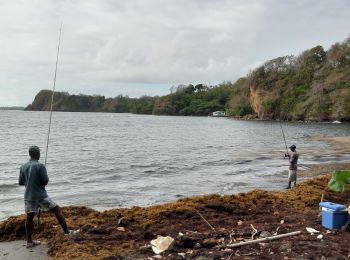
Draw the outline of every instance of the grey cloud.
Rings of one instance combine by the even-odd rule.
[[[0,1],[1,6],[0,13],[1,44],[0,53],[0,105],[25,105],[33,99],[35,93],[44,87],[50,88],[52,83],[56,52],[59,25],[63,20],[63,31],[57,85],[58,90],[78,93],[112,95],[124,94],[135,95],[167,93],[172,84],[204,82],[214,84],[227,80],[235,80],[266,60],[283,55],[298,54],[305,49],[320,44],[327,48],[334,42],[343,40],[349,33],[350,2],[346,0],[327,1],[323,0],[298,1],[258,0],[253,1],[203,0],[137,0],[123,1],[101,0],[54,1],[23,0],[19,1]]]

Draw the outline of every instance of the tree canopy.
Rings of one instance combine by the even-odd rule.
[[[340,43],[336,43],[326,51],[319,45],[303,52],[298,56],[289,55],[275,58],[266,62],[235,82],[223,82],[217,85],[211,86],[204,84],[195,84],[172,86],[168,95],[157,97],[144,96],[139,98],[131,98],[127,96],[120,95],[114,98],[108,98],[98,95],[90,96],[82,94],[76,95],[70,95],[65,92],[56,92],[53,106],[54,110],[63,111],[103,112],[149,114],[164,115],[205,116],[217,110],[224,110],[228,116],[248,118],[295,120],[339,120],[350,121],[350,37]],[[32,104],[28,106],[26,110],[49,110],[52,92],[48,90],[42,90],[36,96]]]

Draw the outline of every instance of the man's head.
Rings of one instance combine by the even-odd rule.
[[[40,156],[40,151],[39,147],[34,145],[35,146],[30,146],[29,149],[29,154],[32,159],[39,160]]]
[[[291,151],[295,151],[296,150],[296,146],[295,145],[291,145],[290,147]]]

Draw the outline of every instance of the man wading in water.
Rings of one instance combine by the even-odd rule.
[[[288,153],[284,155],[289,157],[289,168],[288,181],[288,185],[286,189],[290,189],[291,187],[291,183],[294,182],[294,187],[296,186],[297,176],[297,164],[299,156],[299,155],[296,151],[296,147],[297,146],[294,145],[290,146],[291,153]]]
[[[25,203],[25,211],[27,215],[25,225],[26,229],[27,243],[27,248],[30,248],[36,245],[40,244],[40,241],[33,240],[32,236],[34,224],[34,217],[39,208],[44,210],[48,210],[54,213],[65,234],[73,234],[77,232],[68,229],[65,219],[61,212],[60,208],[47,194],[45,187],[48,184],[49,180],[47,173],[46,168],[42,163],[38,162],[40,155],[40,151],[39,147],[35,146],[31,146],[29,149],[30,160],[28,162],[21,166],[20,170],[19,181],[19,185],[24,185],[25,187],[24,199]]]

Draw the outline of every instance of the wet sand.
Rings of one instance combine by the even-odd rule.
[[[350,145],[350,136],[336,136],[338,137],[330,136],[323,136],[325,137],[320,137],[320,139],[324,139],[323,140],[332,142],[336,144],[340,144],[340,143],[344,145]]]
[[[328,142],[329,143],[330,143],[334,150],[335,148],[339,154],[345,153],[349,153],[350,151],[350,136],[321,136],[317,137],[314,137],[315,139]]]
[[[17,240],[15,241],[5,242],[1,242],[0,245],[0,259],[3,260],[36,260],[40,260],[49,259],[47,255],[47,253],[48,249],[46,245],[40,245],[36,246],[31,249],[26,248],[26,241],[22,240]]]

